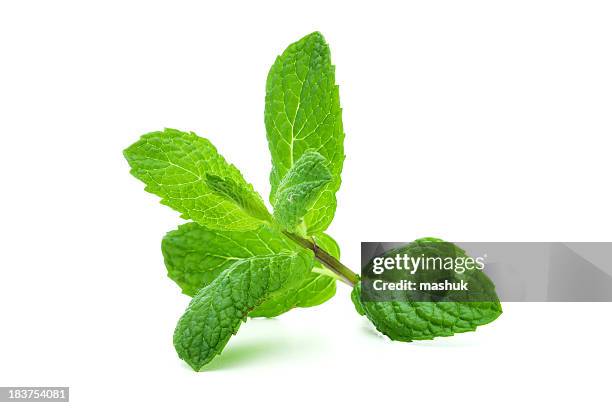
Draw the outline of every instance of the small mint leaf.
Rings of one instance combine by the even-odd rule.
[[[302,224],[303,218],[318,198],[321,192],[333,178],[326,165],[326,159],[317,152],[311,151],[303,154],[294,164],[281,181],[276,192],[273,204],[274,210],[274,217],[280,226],[286,230],[294,233],[301,222]]]

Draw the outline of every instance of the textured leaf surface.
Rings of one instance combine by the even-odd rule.
[[[250,317],[263,317],[270,318],[275,317],[287,312],[296,307],[311,307],[319,305],[328,300],[335,295],[336,289],[335,279],[327,275],[324,275],[313,272],[309,272],[298,288],[294,288],[290,290],[283,291],[262,304],[249,314]]]
[[[196,223],[192,222],[181,225],[178,229],[166,234],[162,241],[162,250],[169,277],[179,285],[184,293],[193,297],[201,288],[211,283],[221,272],[237,262],[256,257],[279,254],[284,251],[298,251],[303,249],[299,248],[279,231],[269,226],[263,226],[255,230],[238,232],[234,231],[227,231],[211,230]]]
[[[305,215],[315,202],[326,185],[331,181],[332,177],[326,165],[326,159],[317,152],[312,151],[305,153],[295,162],[293,166],[285,175],[278,186],[273,204],[274,208],[274,217],[280,226],[289,231],[294,232],[301,223]]]
[[[356,285],[353,290],[352,298],[358,313],[365,314],[378,330],[393,340],[406,341],[432,339],[436,337],[447,336],[469,331],[474,331],[477,327],[494,321],[502,312],[501,305],[497,302],[401,302],[397,301],[385,302],[361,302],[360,297],[360,286]]]
[[[255,230],[241,232],[210,230],[195,223],[182,224],[178,229],[167,233],[162,242],[162,250],[169,277],[179,285],[185,294],[193,296],[203,287],[208,285],[225,270],[237,262],[263,256],[269,256],[288,251],[296,252],[309,251],[297,245],[277,230],[268,226],[263,226]],[[335,279],[327,275],[309,271],[298,285],[290,289],[278,293],[272,298],[255,308],[250,315],[254,317],[270,317],[279,315],[295,307],[311,307],[322,303],[335,295]],[[337,252],[337,244],[328,236],[321,235],[320,239],[333,251]]]
[[[337,277],[332,272],[328,271],[316,260],[312,272],[307,275],[297,290],[291,290],[282,292],[265,302],[250,314],[251,317],[274,317],[284,313],[295,307],[311,307],[319,305],[328,300],[336,294],[336,283]],[[328,234],[320,233],[314,237],[316,244],[338,259],[339,259],[340,253],[337,243]]]
[[[123,152],[131,167],[131,173],[146,184],[145,190],[161,197],[161,202],[182,213],[183,218],[191,219],[211,229],[244,231],[255,229],[271,218],[261,198],[233,165],[228,164],[209,141],[194,134],[171,129],[167,129],[163,131],[148,133]]]
[[[353,289],[351,297],[358,313],[367,317],[379,331],[393,340],[406,341],[430,339],[474,330],[479,326],[492,322],[502,313],[501,304],[497,301],[467,301],[457,302],[451,294],[437,301],[429,301],[425,302],[405,300],[389,301],[363,301],[361,295],[361,285],[357,284]],[[391,257],[406,254],[412,257],[425,256],[440,256],[438,252],[441,247],[436,245],[444,241],[428,238],[416,241],[402,248],[388,252],[384,255]],[[471,283],[477,283],[481,290],[493,291],[488,294],[487,299],[497,299],[493,284],[482,271],[476,269],[469,271]],[[454,257],[466,256],[465,252],[452,244],[446,243],[452,246]],[[408,300],[409,294],[397,291],[399,298],[403,294]],[[463,300],[469,300],[464,295],[460,295]]]
[[[304,251],[298,253],[288,253],[252,258],[239,261],[223,271],[211,284],[201,289],[192,300],[186,311],[179,321],[174,334],[174,344],[180,358],[184,360],[195,370],[199,370],[221,352],[233,334],[237,332],[241,324],[246,318],[249,312],[280,290],[288,289],[299,283],[303,277],[312,267],[313,255]]]
[[[268,75],[266,87],[265,121],[269,147],[272,156],[271,189],[270,201],[274,204],[277,191],[284,177],[303,154],[309,150],[316,150],[327,160],[332,179],[305,216],[308,235],[325,230],[332,221],[336,206],[335,192],[339,189],[341,181],[340,177],[344,158],[343,140],[344,136],[338,87],[335,83],[335,69],[331,62],[329,47],[320,33],[315,32],[291,45],[277,58]]]

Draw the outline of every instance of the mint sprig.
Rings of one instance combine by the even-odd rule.
[[[328,46],[321,33],[315,32],[290,45],[276,60],[269,73],[266,85],[265,124],[272,161],[270,202],[274,211],[269,212],[261,197],[234,166],[226,162],[209,140],[188,132],[171,129],[149,133],[124,151],[133,175],[145,183],[145,190],[161,197],[161,203],[179,211],[182,217],[192,221],[167,234],[162,241],[162,250],[169,277],[193,300],[178,323],[174,335],[174,344],[179,356],[195,370],[199,370],[219,354],[247,317],[274,317],[297,307],[311,307],[325,302],[335,294],[337,279],[354,286],[360,277],[339,261],[340,251],[336,241],[324,232],[333,220],[337,204],[335,195],[340,186],[344,155],[343,142],[344,136],[338,88]],[[412,340],[413,325],[410,316],[419,315],[419,324],[434,324],[444,306],[430,306],[431,313],[420,313],[411,305],[377,305],[361,301],[357,284],[351,296],[359,312],[366,315],[378,329],[393,339]],[[469,321],[470,327],[486,323],[500,314],[489,313],[484,319],[467,319],[462,313],[475,314],[466,308],[457,308],[455,315]],[[466,330],[462,325],[446,325],[443,331],[431,332],[432,337]]]

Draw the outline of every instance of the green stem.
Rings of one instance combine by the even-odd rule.
[[[316,259],[341,278],[341,280],[351,286],[353,286],[359,282],[359,276],[335,258],[313,242],[307,239],[292,233],[285,231],[283,233],[301,246],[310,250],[314,253]]]

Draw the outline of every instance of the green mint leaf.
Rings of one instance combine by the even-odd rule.
[[[191,219],[211,229],[243,231],[255,229],[270,220],[270,216],[260,196],[245,180],[237,168],[226,162],[209,141],[194,134],[171,129],[164,130],[143,135],[140,140],[125,150],[124,154],[131,167],[131,173],[146,184],[145,190],[161,197],[162,203],[180,212],[183,218]]]
[[[278,230],[268,226],[263,226],[255,230],[241,232],[210,230],[196,223],[182,224],[177,230],[169,232],[162,241],[162,250],[169,277],[179,285],[185,294],[193,296],[202,288],[210,284],[225,270],[235,263],[257,257],[274,255],[288,251],[296,252],[309,251],[297,245]],[[272,298],[257,307],[249,314],[253,317],[274,317],[296,307],[311,307],[323,303],[335,294],[335,279],[328,275],[312,272],[308,272],[297,286],[278,293]],[[319,238],[332,248],[333,239],[326,235]],[[318,271],[321,265],[317,263],[312,271]]]
[[[474,330],[479,326],[492,322],[500,316],[502,312],[500,301],[469,301],[468,295],[450,293],[435,301],[409,301],[409,295],[403,293],[407,300],[381,301],[362,301],[361,296],[361,285],[359,284],[352,289],[351,298],[358,313],[367,317],[379,331],[393,340],[406,341],[431,339]],[[384,256],[393,257],[398,254],[402,255],[406,254],[412,257],[420,257],[441,256],[440,251],[447,251],[440,248],[451,248],[454,257],[467,257],[466,253],[458,247],[449,243],[443,246],[438,244],[445,241],[431,238],[426,238],[414,242],[404,247],[387,252]],[[493,283],[481,270],[475,268],[464,273],[463,277],[470,280],[470,287],[474,286],[478,287],[478,297],[487,292],[486,299],[497,299]],[[448,272],[442,271],[427,271],[426,274],[434,273],[442,276]],[[402,292],[398,292],[398,296],[402,297]]]
[[[258,193],[252,191],[252,186],[243,184],[230,178],[225,178],[212,174],[206,174],[205,178],[205,182],[212,192],[235,203],[249,215],[260,220],[269,220],[270,216],[268,211]],[[248,190],[250,186],[251,191]],[[243,179],[242,182],[246,183]]]
[[[339,260],[340,258],[340,248],[336,241],[330,235],[320,232],[322,233],[317,233],[313,235],[313,239],[316,245],[322,248],[331,255],[335,258]]]
[[[203,287],[208,285],[223,271],[236,262],[257,257],[273,255],[286,251],[295,251],[302,250],[276,229],[264,225],[255,230],[245,231],[229,231],[211,230],[196,223],[192,222],[181,225],[178,229],[166,234],[162,241],[162,250],[169,277],[176,282],[185,294],[193,296]]]
[[[361,302],[360,297],[360,286],[356,285],[351,296],[358,313],[366,316],[373,323],[377,330],[393,340],[401,341],[426,340],[444,336],[451,336],[455,334],[470,331],[474,331],[477,327],[494,321],[502,312],[500,302],[401,302],[397,301],[383,302]]]
[[[263,317],[270,318],[275,317],[287,312],[296,307],[301,307],[303,308],[316,306],[325,302],[335,295],[336,291],[335,278],[311,271],[307,274],[298,287],[293,288],[280,292],[275,296],[263,303],[249,314],[250,317]]]
[[[326,160],[321,154],[311,151],[303,154],[294,164],[285,175],[281,181],[276,191],[273,204],[274,210],[274,218],[283,229],[296,233],[297,228],[302,222],[305,215],[315,202],[324,188],[332,179],[331,174],[326,166]]]
[[[290,45],[274,63],[268,75],[266,87],[265,122],[269,147],[272,157],[273,168],[270,177],[272,187],[270,197],[272,203],[276,202],[276,194],[285,176],[304,153],[309,150],[315,150],[327,160],[332,179],[305,215],[304,220],[308,235],[325,230],[332,221],[336,207],[335,193],[339,189],[341,181],[340,176],[344,159],[343,141],[344,137],[338,87],[335,83],[335,69],[331,62],[329,47],[320,33],[315,32]]]
[[[252,310],[279,291],[296,286],[312,267],[313,258],[311,253],[304,251],[298,253],[287,253],[258,257],[242,260],[233,264],[222,272],[211,284],[201,289],[191,301],[186,311],[177,324],[174,335],[174,344],[179,357],[185,361],[195,370],[199,370],[221,352],[233,334],[237,332],[241,324]]]
[[[275,317],[284,313],[296,307],[311,307],[319,305],[325,302],[334,296],[336,292],[336,285],[337,275],[335,275],[318,262],[316,260],[311,273],[308,273],[298,288],[281,292],[264,303],[254,310],[250,315],[252,317]],[[320,232],[313,237],[318,245],[333,256],[339,258],[340,253],[339,248],[335,240],[328,235]]]

